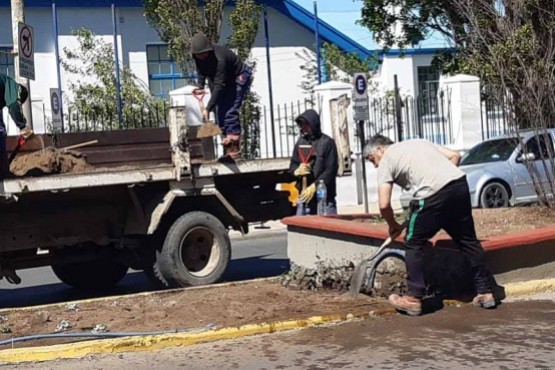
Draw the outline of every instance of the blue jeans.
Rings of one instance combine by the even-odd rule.
[[[224,135],[241,135],[241,126],[239,118],[239,111],[242,105],[243,101],[249,90],[252,82],[252,67],[246,67],[242,73],[236,78],[235,84],[226,87],[223,92],[221,97],[216,104],[216,119],[218,124]]]

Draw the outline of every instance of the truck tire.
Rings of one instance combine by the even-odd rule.
[[[186,214],[178,218],[169,229],[161,250],[157,255],[157,265],[159,271],[170,287],[178,287],[204,285],[211,284],[219,281],[227,268],[231,257],[231,244],[225,226],[215,217],[209,213],[195,211]]]
[[[52,264],[52,269],[55,274],[62,282],[75,288],[91,290],[101,290],[111,288],[124,278],[128,271],[128,267],[116,261],[105,258],[99,259],[79,262],[74,263]]]

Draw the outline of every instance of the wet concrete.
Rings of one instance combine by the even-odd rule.
[[[155,352],[94,356],[78,360],[62,360],[43,364],[7,366],[2,369],[111,369],[115,368],[140,370],[163,369],[366,369],[473,369],[477,368],[500,369],[555,369],[555,301],[549,300],[505,303],[495,310],[488,311],[467,305],[459,307],[448,307],[436,313],[417,318],[395,315],[338,325],[284,333],[259,336],[182,348],[176,348]]]

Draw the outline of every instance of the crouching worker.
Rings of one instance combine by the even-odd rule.
[[[202,113],[203,119],[206,123],[210,112],[215,111],[216,121],[220,128],[224,137],[222,143],[225,149],[225,154],[234,159],[240,159],[240,149],[241,127],[239,116],[240,109],[252,83],[252,68],[241,61],[238,56],[227,47],[213,43],[203,33],[198,33],[192,38],[191,47],[198,74],[198,88],[193,93],[203,95],[207,79],[211,95],[210,99]]]
[[[295,145],[290,162],[290,171],[297,179],[297,188],[300,194],[299,198],[300,202],[297,211],[297,215],[306,214],[317,214],[317,200],[315,196],[316,191],[319,181],[323,180],[327,190],[327,194],[325,202],[325,214],[337,214],[336,197],[336,178],[338,171],[338,155],[335,143],[332,138],[321,132],[320,117],[316,111],[311,109],[306,111],[295,119],[300,132],[300,137]],[[303,182],[308,186],[303,190]]]
[[[371,137],[365,148],[365,156],[377,169],[379,208],[389,227],[389,234],[393,236],[399,233],[401,226],[396,222],[391,205],[391,197],[394,183],[412,192],[411,215],[405,238],[407,278],[408,295],[402,296],[394,295],[389,296],[389,303],[398,310],[413,316],[422,314],[422,302],[426,289],[424,277],[424,249],[429,247],[428,241],[441,229],[446,231],[470,262],[477,295],[473,300],[473,304],[485,308],[495,308],[497,303],[492,293],[494,279],[485,264],[485,253],[477,238],[472,214],[471,201],[468,184],[464,173],[458,167],[460,157],[458,153],[424,140],[411,140],[395,143],[388,138],[381,135]]]
[[[20,133],[23,137],[28,138],[33,135],[33,131],[26,126],[26,120],[22,111],[22,106],[28,98],[28,90],[10,77],[4,74],[0,74],[0,177],[4,178],[10,176],[8,161],[6,154],[6,143],[7,131],[5,122],[3,120],[3,114],[1,114],[4,107],[7,107],[10,116],[20,130]]]

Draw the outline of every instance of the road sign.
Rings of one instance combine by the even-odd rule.
[[[35,80],[34,51],[34,41],[33,28],[26,24],[19,22],[18,25],[18,46],[19,68],[19,76],[27,79]]]
[[[354,92],[353,96],[354,106],[354,112],[355,120],[358,121],[369,120],[368,93],[368,85],[367,78],[365,73],[356,73],[354,76]]]
[[[55,88],[50,88],[50,97],[52,117],[52,123],[54,131],[61,131],[62,127],[62,120],[61,99],[61,95],[59,89]]]

